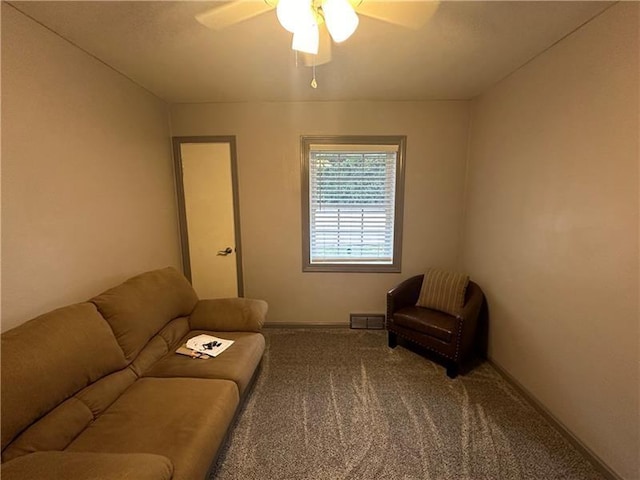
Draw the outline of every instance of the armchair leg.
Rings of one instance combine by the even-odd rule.
[[[388,344],[389,348],[395,348],[397,345],[397,337],[396,333],[389,331],[388,334]]]
[[[449,365],[446,369],[447,376],[452,379],[454,379],[458,376],[459,372],[459,366],[455,364],[451,364],[453,365]]]

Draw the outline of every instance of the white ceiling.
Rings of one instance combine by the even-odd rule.
[[[193,16],[223,3],[206,1],[105,1],[37,2],[9,2],[26,14],[93,55],[168,102],[390,100],[468,99],[477,95],[610,6],[611,2],[583,1],[443,1],[428,24],[416,31],[361,16],[359,28],[351,38],[333,49],[333,62],[317,67],[318,89],[310,88],[311,68],[296,65],[290,46],[291,36],[279,25],[274,10],[216,32],[197,23]]]

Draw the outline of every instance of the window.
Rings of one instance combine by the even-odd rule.
[[[346,137],[317,137],[303,136],[301,140],[303,236],[303,271],[356,272],[400,272],[403,199],[403,173],[406,136]]]

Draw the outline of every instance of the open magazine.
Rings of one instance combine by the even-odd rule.
[[[235,342],[232,340],[223,339],[209,335],[202,334],[188,340],[188,341],[176,350],[177,353],[189,356],[193,358],[208,358],[217,356],[231,346]]]

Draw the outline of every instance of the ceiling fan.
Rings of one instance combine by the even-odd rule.
[[[332,41],[338,43],[347,39],[358,28],[358,14],[366,16],[411,29],[419,29],[433,16],[439,4],[439,0],[233,0],[196,15],[196,20],[210,29],[218,30],[249,19],[274,9],[282,26],[293,34],[292,49],[300,52],[304,66],[315,66],[327,63],[331,60]]]

